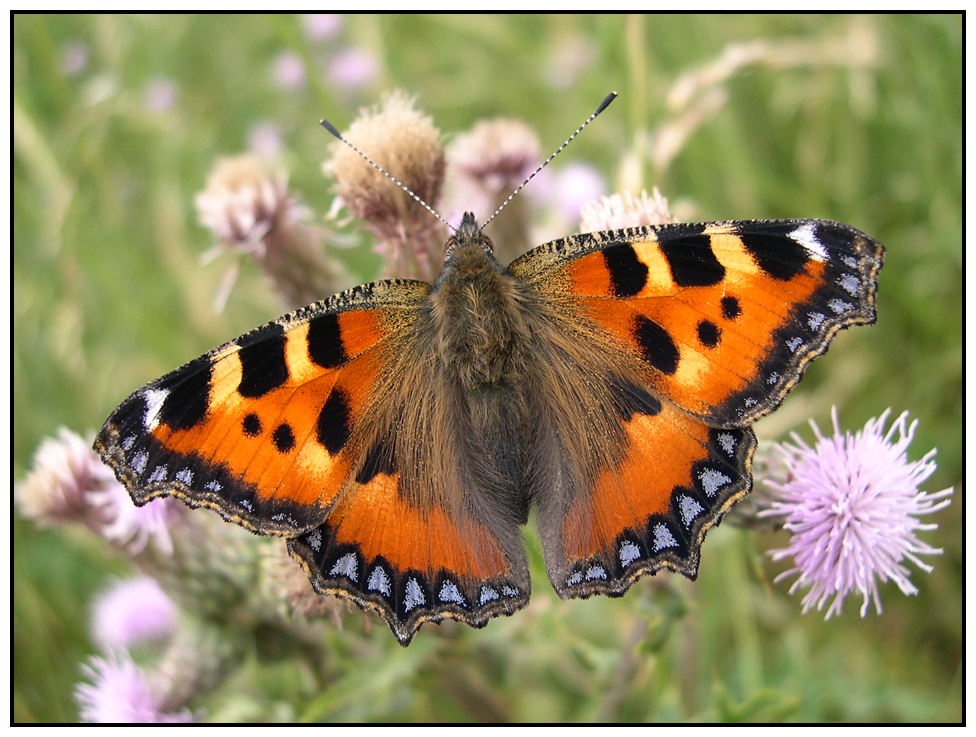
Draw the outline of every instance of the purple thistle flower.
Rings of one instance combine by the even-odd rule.
[[[353,47],[338,52],[329,65],[328,76],[331,82],[340,88],[354,89],[363,87],[373,82],[379,74],[380,70],[379,62],[373,54],[363,49]]]
[[[16,487],[15,498],[22,514],[42,526],[62,524],[75,521],[84,523],[97,530],[107,521],[99,511],[91,505],[89,495],[93,492],[119,485],[113,473],[91,449],[91,440],[63,427],[58,429],[57,437],[47,437],[42,440],[35,454],[32,468],[23,483]]]
[[[593,167],[582,163],[572,163],[561,169],[553,172],[551,183],[543,196],[559,209],[564,218],[569,221],[578,221],[581,209],[585,204],[602,196],[606,190],[606,183],[603,176]]]
[[[306,31],[309,37],[315,40],[321,40],[330,38],[334,36],[340,31],[343,24],[343,16],[339,14],[317,13],[304,15],[304,23]]]
[[[82,72],[88,64],[90,55],[88,48],[84,43],[76,40],[72,40],[63,44],[60,50],[61,63],[62,71],[69,76],[74,76]]]
[[[267,158],[272,158],[280,154],[283,146],[281,129],[277,124],[269,121],[265,121],[252,126],[248,134],[248,149],[260,157]]]
[[[276,81],[282,88],[289,89],[294,89],[299,87],[305,83],[305,65],[302,59],[297,54],[290,52],[286,52],[277,56],[274,63],[274,76]]]
[[[176,626],[177,609],[153,578],[144,576],[117,582],[97,597],[92,608],[92,627],[94,639],[105,648],[127,648],[139,643],[162,638],[171,634]]]
[[[155,113],[164,112],[173,107],[177,101],[179,94],[178,86],[172,80],[164,78],[159,78],[150,82],[145,91],[145,107],[150,111]]]
[[[785,517],[784,528],[793,534],[788,548],[770,551],[774,560],[792,556],[796,565],[778,576],[776,582],[795,573],[799,574],[789,593],[802,586],[811,586],[803,600],[804,614],[815,604],[820,611],[832,595],[825,619],[840,613],[844,597],[856,591],[864,597],[860,616],[865,616],[871,599],[880,615],[882,611],[877,582],[892,579],[906,596],[919,593],[909,579],[910,570],[903,564],[907,560],[928,572],[933,569],[917,557],[942,553],[916,538],[916,531],[937,529],[936,524],[922,524],[916,517],[938,511],[950,504],[951,487],[931,494],[917,489],[935,470],[934,449],[915,462],[909,462],[906,451],[913,438],[917,422],[907,425],[908,412],[902,413],[886,432],[884,427],[891,410],[868,422],[860,433],[841,433],[836,408],[832,412],[834,436],[824,437],[815,423],[811,422],[818,441],[812,449],[794,433],[795,445],[781,444],[776,448],[788,472],[781,482],[765,480],[780,496],[759,517]]]
[[[193,721],[193,715],[186,709],[176,713],[163,712],[163,696],[154,692],[144,672],[134,664],[130,656],[124,652],[110,654],[107,658],[94,657],[82,668],[91,683],[82,683],[77,686],[75,696],[80,708],[79,715],[81,721],[99,723],[168,723]]]
[[[104,538],[125,547],[134,554],[142,551],[151,538],[160,552],[168,555],[173,549],[168,527],[182,513],[183,505],[172,499],[157,499],[142,507],[136,507],[123,486],[117,482],[114,474],[91,448],[91,441],[65,428],[60,428],[57,438],[44,438],[35,456],[33,468],[24,483],[17,487],[15,498],[22,514],[42,525],[81,522]]]
[[[136,507],[125,488],[121,484],[113,483],[103,489],[90,491],[88,495],[89,503],[103,512],[108,521],[104,524],[99,532],[106,539],[125,547],[130,554],[134,555],[143,551],[151,539],[158,551],[165,555],[173,554],[173,544],[169,529],[170,525],[183,514],[184,507],[174,498],[158,498],[141,507]]]

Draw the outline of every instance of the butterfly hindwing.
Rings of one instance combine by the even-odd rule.
[[[756,442],[749,424],[776,408],[813,358],[822,353],[839,328],[874,322],[876,277],[883,258],[883,247],[861,232],[836,222],[806,220],[686,224],[636,228],[575,236],[543,245],[513,262],[507,271],[535,289],[544,304],[575,313],[575,325],[590,325],[588,339],[601,345],[598,360],[579,350],[582,372],[613,388],[616,421],[593,428],[618,450],[598,454],[595,463],[576,476],[577,491],[564,495],[545,488],[534,489],[550,580],[563,597],[585,597],[595,593],[621,595],[641,575],[665,567],[695,578],[703,535],[751,488],[751,460]]]
[[[312,531],[289,541],[289,550],[305,569],[316,592],[348,597],[384,616],[400,643],[406,646],[423,622],[456,619],[478,628],[495,616],[512,613],[527,604],[530,587],[527,567],[520,541],[506,545],[484,521],[478,523],[471,516],[434,505],[417,506],[404,501],[400,472],[388,466],[360,473],[361,485],[331,512],[326,522]]]
[[[619,415],[624,441],[620,462],[601,467],[588,493],[576,495],[559,509],[540,504],[540,521],[546,552],[547,567],[554,587],[562,597],[587,597],[593,594],[621,595],[642,575],[666,568],[693,578],[697,575],[699,550],[705,534],[733,504],[747,494],[751,484],[750,465],[756,438],[749,428],[714,429],[672,405],[648,395],[641,401],[632,403]]]

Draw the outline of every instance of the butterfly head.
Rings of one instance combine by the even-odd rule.
[[[494,256],[493,244],[490,238],[483,233],[472,212],[465,212],[459,227],[448,240],[444,258],[444,267],[441,279],[450,274],[465,280],[474,280],[485,273],[502,269]]]

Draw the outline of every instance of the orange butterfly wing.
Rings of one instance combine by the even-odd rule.
[[[304,567],[317,591],[346,597],[384,616],[403,645],[423,622],[450,617],[481,627],[493,616],[523,607],[529,592],[528,570],[514,521],[502,526],[478,517],[478,511],[439,499],[427,489],[411,495],[401,487],[402,452],[379,422],[398,395],[389,383],[400,375],[395,362],[404,356],[431,285],[421,282],[393,281],[366,285],[282,317],[212,351],[133,393],[109,416],[94,445],[140,505],[160,496],[173,495],[194,507],[205,506],[256,533],[289,537],[289,550]]]
[[[527,604],[530,588],[528,572],[521,541],[513,535],[504,540],[493,531],[493,520],[477,521],[470,515],[436,505],[416,506],[406,501],[399,470],[374,459],[359,475],[353,492],[335,507],[323,525],[288,542],[289,551],[300,562],[318,593],[344,596],[384,616],[401,645],[407,645],[423,622],[454,618],[474,627],[483,627],[493,617],[514,612]]]
[[[665,567],[695,577],[702,537],[751,486],[751,459],[756,440],[749,424],[776,408],[813,358],[825,351],[831,338],[842,327],[875,322],[876,277],[883,261],[883,248],[871,238],[849,226],[826,221],[804,220],[685,224],[618,230],[573,237],[547,244],[514,261],[508,272],[525,280],[552,304],[571,304],[579,319],[597,328],[596,339],[605,342],[605,360],[592,373],[630,376],[616,393],[622,458],[601,463],[584,492],[566,495],[540,493],[540,522],[550,578],[562,597],[621,594],[642,575]]]
[[[294,535],[322,523],[358,460],[352,430],[368,407],[368,394],[382,368],[382,351],[389,335],[388,316],[426,296],[417,287],[392,283],[362,287],[275,320],[207,353],[133,393],[112,413],[96,439],[95,447],[123,481],[138,505],[164,495],[177,496],[192,506],[212,507],[227,519],[261,534]]]

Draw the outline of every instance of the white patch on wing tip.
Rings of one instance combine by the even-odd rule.
[[[860,279],[852,274],[842,274],[837,280],[838,285],[852,296],[857,296],[860,288]]]
[[[815,223],[808,222],[789,233],[789,237],[801,245],[809,254],[814,259],[821,262],[826,262],[829,258],[827,251],[817,238],[815,231]]]
[[[654,541],[655,551],[659,551],[666,548],[675,547],[679,544],[668,528],[661,524],[654,526]]]
[[[162,406],[169,394],[169,390],[163,389],[147,389],[142,393],[146,403],[146,411],[143,418],[143,423],[147,431],[152,432],[157,426],[159,422],[159,416]]]
[[[722,488],[727,485],[733,480],[726,475],[715,469],[707,468],[699,473],[699,479],[708,497],[713,497]]]
[[[686,527],[690,527],[695,518],[705,511],[703,506],[695,500],[687,496],[681,496],[679,500],[679,508],[682,520]]]
[[[585,576],[586,580],[607,579],[608,577],[604,568],[599,565],[592,565],[587,571]]]
[[[154,483],[166,481],[168,476],[168,470],[167,465],[165,465],[155,467],[148,480],[149,483]]]
[[[824,314],[817,312],[812,312],[808,314],[807,323],[811,330],[818,330],[826,319]]]
[[[621,564],[625,568],[640,557],[640,549],[634,542],[627,540],[620,545],[619,553]]]
[[[148,461],[148,453],[144,451],[138,451],[129,462],[130,467],[137,472],[136,473],[141,475],[146,469]]]
[[[847,312],[853,308],[852,304],[843,300],[837,299],[833,299],[828,302],[828,305],[834,313],[839,315]]]
[[[317,552],[320,550],[322,541],[321,531],[317,529],[306,535],[306,542]]]

